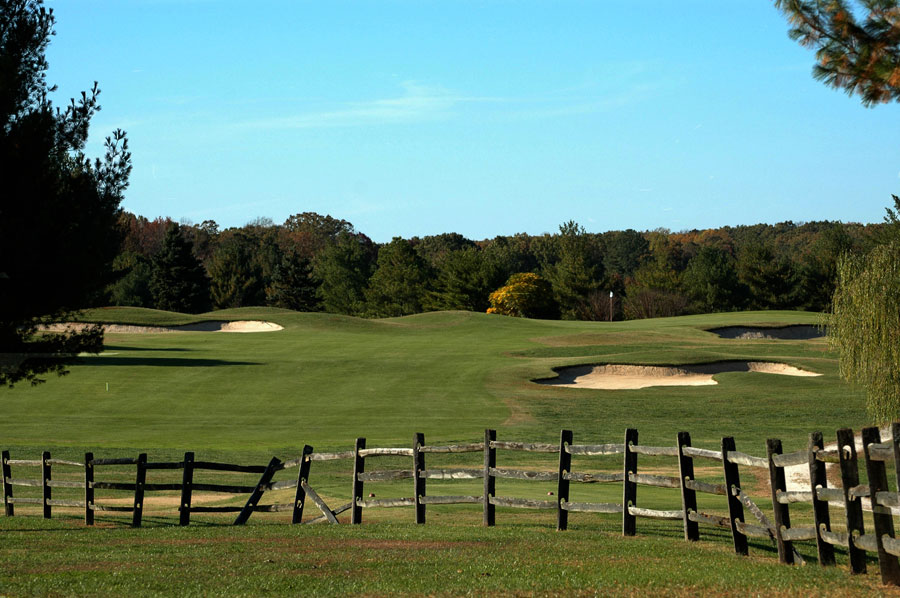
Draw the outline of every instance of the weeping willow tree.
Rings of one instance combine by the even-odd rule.
[[[838,263],[837,284],[829,326],[830,345],[839,352],[840,373],[843,378],[864,388],[867,393],[867,411],[876,422],[884,423],[900,417],[900,215],[900,199],[894,196],[895,210],[887,209],[885,242],[863,256],[846,255]],[[866,107],[900,100],[900,0],[774,0],[774,4],[788,19],[790,36],[804,46],[815,50],[816,59],[813,76],[827,85],[859,96]]]
[[[867,394],[867,412],[876,423],[886,423],[898,418],[900,414],[900,240],[877,246],[865,255],[845,254],[838,263],[837,282],[829,324],[829,344],[839,352],[839,369],[841,377],[864,388]]]

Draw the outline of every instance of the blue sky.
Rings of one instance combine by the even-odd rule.
[[[135,165],[123,208],[138,214],[194,221],[215,220],[224,228],[267,216],[278,224],[294,212],[313,211],[346,219],[377,241],[455,231],[476,240],[502,234],[555,232],[562,221],[575,220],[592,232],[629,228],[681,230],[763,222],[826,220],[879,222],[900,185],[900,105],[863,108],[858,100],[811,79],[813,53],[788,39],[786,21],[768,0],[416,1],[47,0],[57,16],[57,33],[48,51],[49,81],[59,85],[56,101],[65,101],[99,81],[102,109],[93,122],[89,152],[99,155],[103,137],[116,127],[127,130]]]

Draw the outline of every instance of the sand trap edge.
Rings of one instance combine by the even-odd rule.
[[[283,327],[275,323],[255,320],[247,320],[245,321],[207,321],[177,326],[148,326],[113,324],[102,324],[105,333],[116,334],[154,334],[180,332],[224,332],[237,333],[270,332],[283,330]],[[87,323],[61,323],[42,327],[38,330],[49,332],[63,332],[67,330],[82,330],[94,325]]]
[[[730,326],[710,328],[704,330],[725,339],[748,340],[754,339],[775,340],[809,340],[824,338],[827,334],[827,330],[815,325],[789,325],[772,327],[760,326]]]
[[[590,364],[553,368],[558,375],[554,378],[533,379],[535,383],[548,386],[610,390],[629,390],[660,386],[702,386],[719,384],[714,379],[715,374],[734,372],[754,372],[793,376],[816,377],[820,374],[781,363],[757,361],[725,361],[702,364],[671,366],[622,364]]]

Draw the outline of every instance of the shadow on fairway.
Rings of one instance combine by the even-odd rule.
[[[174,348],[176,347],[168,348],[134,347],[115,345],[104,345],[104,351],[111,352],[123,351],[134,352],[188,352],[193,351],[193,349],[181,348]]]
[[[263,365],[261,363],[244,361],[232,361],[213,359],[198,359],[167,357],[142,357],[99,356],[95,357],[83,357],[78,360],[78,365],[101,366],[133,366],[176,367],[206,367]]]

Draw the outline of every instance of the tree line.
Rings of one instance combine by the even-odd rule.
[[[262,217],[241,227],[222,229],[212,220],[196,224],[175,222],[168,218],[149,219],[124,212],[119,222],[123,237],[122,249],[112,264],[116,279],[96,301],[100,304],[126,305],[196,313],[213,309],[266,305],[302,311],[321,311],[367,317],[392,317],[437,310],[465,310],[535,317],[592,320],[631,319],[747,309],[797,309],[821,311],[828,309],[834,290],[838,257],[845,252],[865,253],[876,243],[885,225],[827,222],[763,224],[677,232],[665,230],[590,233],[574,221],[563,223],[555,234],[519,234],[475,241],[454,232],[375,243],[346,220],[310,212],[293,214],[280,225]]]

